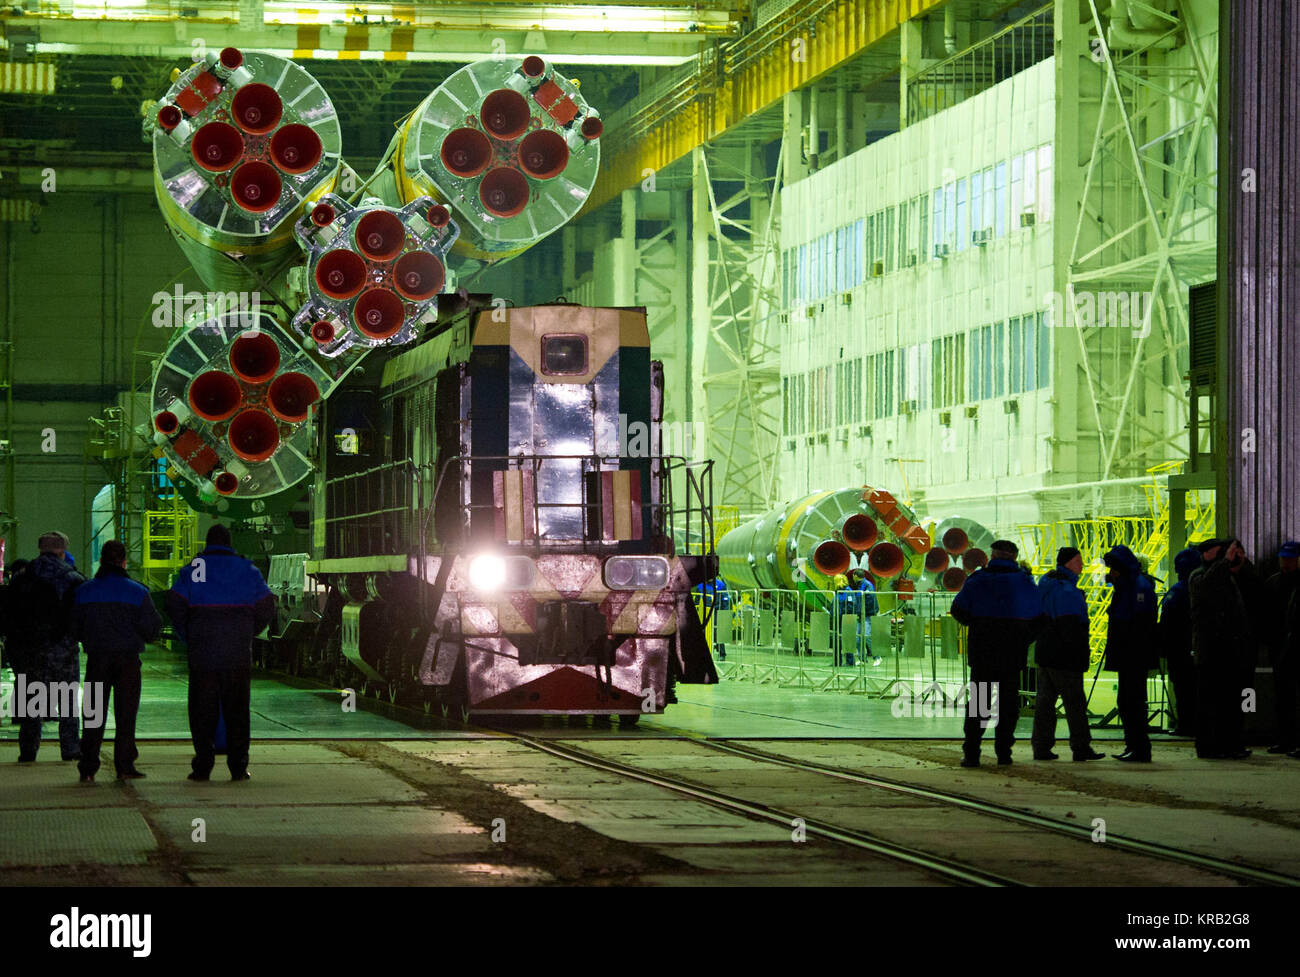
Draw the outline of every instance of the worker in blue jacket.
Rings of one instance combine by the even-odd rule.
[[[252,562],[234,553],[229,529],[217,523],[207,532],[205,549],[179,572],[171,590],[165,596],[165,607],[178,637],[188,645],[189,677],[189,717],[195,755],[189,780],[207,781],[215,762],[213,741],[219,717],[224,717],[228,733],[227,762],[233,781],[248,780],[252,639],[270,623],[274,615],[274,599],[263,578]]]
[[[1038,585],[1045,621],[1035,644],[1036,690],[1032,745],[1035,760],[1055,760],[1056,704],[1058,697],[1064,705],[1073,761],[1103,760],[1104,755],[1092,749],[1083,677],[1090,663],[1089,618],[1086,597],[1077,585],[1083,566],[1082,553],[1075,547],[1062,547],[1058,552],[1055,568],[1040,579]]]
[[[1039,594],[1032,577],[1017,564],[1018,546],[1007,540],[995,540],[991,547],[989,564],[968,577],[953,602],[950,613],[958,622],[968,626],[967,652],[970,671],[970,694],[964,728],[964,767],[979,766],[980,743],[984,727],[992,717],[991,708],[996,693],[995,749],[999,765],[1011,764],[1015,729],[1019,714],[1019,675],[1026,665],[1029,645],[1035,640],[1045,620]]]
[[[1105,554],[1103,561],[1108,568],[1106,581],[1114,589],[1109,609],[1105,659],[1106,667],[1118,673],[1117,707],[1124,731],[1126,749],[1114,758],[1128,762],[1151,762],[1151,748],[1148,727],[1147,681],[1149,672],[1156,667],[1158,652],[1156,644],[1157,607],[1154,582],[1144,571],[1136,555],[1126,546],[1117,545]]]
[[[86,710],[78,764],[81,782],[92,782],[100,766],[100,752],[105,730],[107,701],[111,693],[115,720],[114,760],[118,780],[145,777],[135,766],[137,755],[135,735],[142,685],[140,656],[147,643],[158,638],[162,621],[147,587],[131,579],[126,570],[127,550],[119,540],[106,541],[100,553],[100,566],[93,579],[76,589],[71,631],[74,638],[82,643],[86,656],[84,705],[91,703],[91,689],[97,687],[98,715],[94,717]]]

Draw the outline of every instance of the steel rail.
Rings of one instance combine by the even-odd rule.
[[[961,794],[906,783],[816,762],[785,757],[719,740],[693,738],[692,741],[717,751],[812,772],[912,796],[936,801],[1016,823],[1026,824],[1093,844],[1090,826],[1069,822]],[[1281,886],[1300,886],[1300,878],[1171,846],[1107,832],[1105,844],[1121,850],[1189,865],[1254,883]]]
[[[495,730],[504,736],[540,752],[592,768],[674,791],[718,808],[789,828],[801,824],[808,833],[921,868],[956,882],[983,887],[1020,887],[1022,883],[949,859],[885,841],[869,834],[818,820],[795,816],[767,805],[745,800],[698,784],[642,769],[547,740],[536,739],[511,730]]]

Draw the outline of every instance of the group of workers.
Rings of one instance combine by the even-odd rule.
[[[1115,757],[1125,762],[1151,762],[1147,692],[1147,676],[1164,659],[1171,680],[1176,717],[1175,735],[1194,737],[1198,758],[1242,759],[1250,755],[1244,739],[1244,715],[1256,707],[1255,672],[1261,648],[1266,649],[1273,673],[1278,735],[1269,752],[1299,758],[1296,713],[1300,650],[1300,543],[1288,542],[1278,551],[1279,572],[1263,581],[1238,539],[1209,539],[1176,555],[1173,562],[1177,579],[1157,608],[1155,582],[1128,546],[1114,546],[1103,558],[1112,592],[1106,633],[1105,666],[1117,673],[1117,711],[1124,730],[1125,749]],[[1074,761],[1104,758],[1092,748],[1083,679],[1090,662],[1088,608],[1077,582],[1084,566],[1080,552],[1071,546],[1060,549],[1054,569],[1035,582],[1028,568],[1017,562],[1018,548],[1008,540],[994,541],[987,566],[970,575],[953,601],[951,615],[967,627],[971,693],[965,721],[962,766],[979,766],[983,729],[993,724],[997,763],[1010,764],[1019,709],[1021,671],[1026,670],[1029,645],[1035,644],[1036,694],[1031,746],[1034,760],[1055,760],[1056,701],[1063,702]]]
[[[68,556],[68,538],[59,531],[41,535],[38,558],[12,567],[2,606],[5,649],[15,673],[15,684],[25,689],[82,683],[79,646],[86,654],[85,684],[101,690],[94,700],[105,706],[111,693],[115,726],[114,763],[118,780],[140,778],[135,733],[142,689],[141,652],[160,635],[163,620],[148,589],[128,576],[126,547],[115,539],[102,545],[99,569],[89,581],[76,570]],[[228,528],[217,523],[207,532],[205,549],[181,569],[162,602],[176,637],[187,645],[189,673],[188,712],[194,750],[189,780],[207,781],[215,764],[218,723],[225,719],[227,764],[233,781],[248,780],[252,640],[274,617],[274,599],[257,567],[235,553]],[[86,708],[83,727],[76,710],[58,717],[62,760],[77,761],[81,782],[93,782],[98,771],[107,712],[102,707],[95,716]],[[19,723],[19,763],[35,762],[46,716],[24,714]]]

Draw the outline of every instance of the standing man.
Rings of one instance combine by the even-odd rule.
[[[1108,569],[1106,581],[1114,589],[1108,615],[1106,651],[1106,667],[1118,673],[1117,707],[1124,730],[1126,749],[1115,758],[1127,762],[1151,762],[1151,749],[1148,727],[1147,696],[1147,677],[1156,660],[1155,648],[1157,613],[1154,584],[1130,549],[1119,544],[1104,555],[1103,560]]]
[[[1300,589],[1300,542],[1288,541],[1278,550],[1279,570],[1264,582],[1264,612],[1267,616],[1265,634],[1274,683],[1277,733],[1275,744],[1268,749],[1269,754],[1289,754],[1295,752],[1300,743],[1297,733],[1297,689],[1300,673],[1288,639],[1288,614]]]
[[[1251,752],[1245,748],[1243,702],[1245,691],[1252,683],[1258,649],[1254,630],[1261,617],[1259,580],[1238,539],[1212,539],[1199,545],[1203,564],[1189,576],[1191,603],[1193,648],[1197,663],[1199,695],[1197,743],[1197,757],[1209,759],[1245,759]]]
[[[62,760],[80,760],[79,725],[74,693],[80,682],[80,663],[77,643],[71,632],[74,594],[85,579],[66,560],[68,537],[60,532],[51,530],[38,539],[40,555],[12,578],[8,593],[10,641],[15,645],[11,652],[16,681],[28,686],[42,682],[46,687],[46,701],[52,706],[61,699],[64,707],[59,718],[59,734]],[[19,763],[34,762],[40,745],[43,719],[48,717],[21,718],[19,734]],[[65,694],[68,688],[75,690],[72,696]]]
[[[1092,749],[1083,677],[1090,663],[1089,621],[1086,597],[1076,584],[1083,567],[1082,555],[1076,547],[1063,547],[1058,552],[1055,569],[1044,575],[1037,585],[1046,621],[1035,646],[1037,669],[1037,688],[1032,739],[1034,760],[1055,760],[1056,703],[1059,696],[1065,708],[1073,761],[1101,760],[1105,755]]]
[[[967,715],[964,725],[963,767],[979,766],[980,743],[988,715],[982,716],[980,705],[989,706],[996,689],[997,713],[995,744],[998,765],[1011,764],[1015,728],[1019,715],[1019,673],[1026,667],[1029,644],[1033,642],[1044,621],[1041,601],[1034,581],[1017,565],[1018,547],[1008,540],[997,540],[991,545],[988,566],[967,578],[952,604],[951,614],[958,622],[968,626],[968,657],[970,669],[970,686]]]
[[[229,529],[218,523],[208,530],[205,549],[180,571],[164,602],[178,637],[187,643],[189,667],[189,717],[195,754],[189,779],[207,782],[215,762],[214,739],[219,716],[224,716],[228,734],[227,763],[233,781],[249,780],[247,769],[250,738],[250,702],[253,637],[270,623],[274,615],[274,599],[257,567],[234,552]]]
[[[99,768],[106,715],[107,695],[111,689],[115,723],[114,762],[118,780],[145,777],[136,767],[135,729],[141,694],[141,653],[147,643],[157,639],[162,622],[148,589],[128,576],[126,568],[127,550],[122,543],[113,539],[104,544],[96,577],[76,590],[72,635],[83,644],[87,657],[85,681],[88,687],[97,682],[103,689],[97,724],[88,714],[85,719],[79,766],[81,782],[92,782]]]
[[[1158,633],[1160,656],[1166,660],[1169,678],[1173,689],[1175,720],[1174,736],[1195,737],[1197,727],[1197,681],[1195,661],[1192,654],[1192,634],[1189,577],[1201,564],[1201,555],[1197,549],[1190,547],[1179,552],[1174,558],[1174,569],[1177,580],[1166,594],[1161,605]]]

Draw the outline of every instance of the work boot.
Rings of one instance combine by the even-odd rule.
[[[1013,762],[1013,757],[1009,754],[1002,754],[997,757],[997,764],[1001,766],[1004,765],[1011,765]]]
[[[1080,753],[1073,755],[1072,759],[1077,762],[1104,759],[1107,755],[1095,751],[1090,748],[1086,753]]]
[[[136,779],[142,779],[146,777],[146,774],[134,768],[130,769],[130,770],[118,772],[117,777],[118,780]]]
[[[1054,752],[1048,752],[1039,753],[1035,752],[1032,758],[1036,761],[1050,761],[1059,759],[1059,755]]]
[[[187,777],[188,780],[199,782],[207,782],[210,778],[208,774],[200,774],[196,772],[191,772]]]
[[[979,751],[963,750],[963,758],[959,766],[970,768],[979,767],[980,763]]]
[[[1115,758],[1123,762],[1134,762],[1151,763],[1151,758],[1150,754],[1140,754],[1131,750],[1127,750],[1122,753],[1115,755]]]

